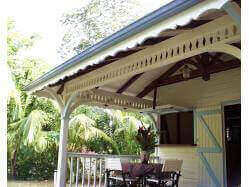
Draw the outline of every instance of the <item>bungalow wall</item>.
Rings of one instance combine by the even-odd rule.
[[[241,91],[240,74],[241,76],[240,68],[211,75],[211,79],[206,82],[200,78],[166,86],[160,88],[159,100],[180,106],[193,107],[194,109],[194,120],[195,140],[196,146],[172,145],[160,145],[157,151],[159,156],[163,158],[177,158],[183,160],[182,176],[180,180],[180,186],[188,187],[195,186],[214,186],[220,183],[220,186],[224,186],[225,178],[225,161],[224,163],[225,155],[223,121],[222,103],[240,99]],[[207,127],[211,133],[208,133]],[[219,152],[219,145],[221,149]]]

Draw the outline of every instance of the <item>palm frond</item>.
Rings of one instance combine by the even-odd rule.
[[[42,125],[44,124],[47,117],[45,113],[43,111],[35,110],[29,114],[29,115],[26,122],[24,130],[24,140],[29,144],[33,142],[34,142],[35,138],[38,137],[39,133],[42,129]]]
[[[108,142],[117,150],[118,150],[117,147],[116,142],[112,140],[113,139],[106,134],[106,133],[99,129],[95,127],[94,128],[95,122],[84,114],[79,114],[72,118],[69,123],[69,141],[71,141],[71,143],[75,143],[75,144],[80,141],[82,142],[92,139],[90,138],[94,138],[98,137],[101,138],[107,142]]]

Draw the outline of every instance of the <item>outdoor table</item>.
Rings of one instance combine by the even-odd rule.
[[[134,178],[138,178],[143,181],[142,183],[144,187],[145,182],[145,178],[148,177],[149,177],[149,175],[160,173],[162,169],[163,165],[164,164],[152,163],[148,164],[136,163],[122,163],[122,169],[123,173],[128,173],[130,177]]]

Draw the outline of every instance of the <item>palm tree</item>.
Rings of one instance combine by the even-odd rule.
[[[117,144],[119,148],[119,152],[122,154],[139,154],[140,150],[139,151],[139,146],[136,141],[135,138],[138,129],[142,124],[142,123],[146,126],[147,126],[154,123],[150,116],[146,115],[142,115],[129,112],[128,112],[117,110],[104,109],[104,113],[105,111],[110,117],[110,122],[109,126],[112,127],[113,133],[112,139],[113,137],[113,139]]]
[[[88,117],[84,114],[78,114],[71,119],[69,123],[69,129],[68,150],[71,151],[82,151],[83,148],[86,148],[87,142],[93,138],[100,138],[104,141],[110,144],[115,151],[118,152],[118,148],[116,142],[104,132],[100,129],[96,128],[96,122]]]
[[[49,136],[50,138],[50,132],[44,131],[42,127],[47,121],[48,117],[46,113],[40,110],[31,110],[30,105],[33,101],[33,96],[23,96],[23,93],[16,88],[11,78],[11,76],[9,73],[9,82],[14,85],[9,89],[8,98],[8,129],[7,138],[8,142],[7,147],[8,157],[9,155],[11,159],[11,163],[12,177],[16,177],[17,172],[16,167],[17,167],[16,162],[18,153],[23,145],[29,146],[33,145],[36,151],[44,151],[48,145],[50,141]],[[59,133],[55,132],[56,136],[59,136]]]
[[[15,122],[8,124],[8,136],[7,134],[8,142],[8,152],[11,159],[12,173],[13,177],[16,177],[16,165],[17,155],[22,145],[31,145],[35,147],[37,151],[45,150],[46,146],[47,146],[48,142],[46,138],[47,134],[47,132],[42,130],[42,126],[45,122],[47,118],[46,114],[42,111],[38,110],[33,110],[28,116],[19,118],[19,120]]]

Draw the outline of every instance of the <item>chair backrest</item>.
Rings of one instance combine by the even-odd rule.
[[[121,159],[119,158],[105,158],[105,169],[110,170],[122,170],[121,161]]]
[[[183,160],[173,159],[167,159],[163,161],[163,166],[162,171],[166,172],[175,171],[181,171],[182,166],[183,162]]]

